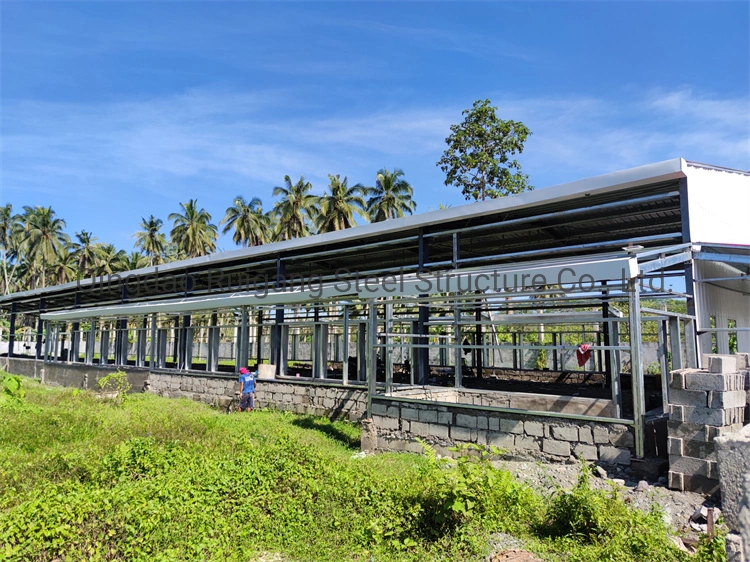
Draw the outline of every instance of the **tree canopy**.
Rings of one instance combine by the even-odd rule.
[[[522,153],[524,143],[531,132],[521,121],[503,120],[498,117],[497,108],[492,106],[489,99],[475,101],[472,108],[461,112],[465,117],[462,123],[450,126],[451,134],[445,139],[448,146],[437,164],[446,175],[445,184],[460,187],[466,199],[482,200],[504,196],[533,189],[528,182],[528,176],[521,172],[521,164],[512,156]]]

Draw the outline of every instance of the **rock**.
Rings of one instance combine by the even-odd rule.
[[[642,480],[640,481],[639,481],[635,488],[636,493],[637,492],[644,492],[648,490],[649,489],[649,485],[647,481],[643,480]]]
[[[666,486],[668,482],[668,481],[667,477],[663,476],[662,476],[658,478],[658,483],[661,485]]]
[[[616,478],[617,479],[612,479],[612,483],[622,486],[625,486],[625,481],[624,479]]]
[[[690,527],[695,531],[705,533],[707,530],[707,524],[697,523],[696,522],[691,520],[690,523]]]
[[[673,536],[671,537],[670,538],[671,542],[678,548],[683,551],[689,553],[691,552],[691,550],[687,548],[683,542],[679,537]]]
[[[608,474],[606,470],[599,466],[595,466],[594,470],[594,474],[600,478],[607,478]]]

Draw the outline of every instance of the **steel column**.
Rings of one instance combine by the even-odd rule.
[[[86,339],[86,345],[84,363],[88,365],[93,365],[93,358],[95,351],[96,329],[97,321],[94,317],[90,321],[90,327]]]
[[[42,346],[44,330],[44,323],[40,315],[45,311],[45,300],[40,298],[39,313],[37,324],[36,349],[36,359],[41,359],[43,350]]]
[[[343,305],[343,346],[344,350],[342,364],[342,381],[344,385],[348,384],[349,376],[349,305]]]
[[[658,339],[658,344],[657,355],[660,366],[661,376],[661,382],[663,413],[669,413],[669,374],[667,362],[667,325],[666,321],[661,321],[657,323]]]
[[[16,315],[16,311],[17,307],[15,302],[11,304],[10,312],[9,327],[9,337],[8,341],[9,345],[8,350],[8,357],[10,358],[14,356],[15,335]]]
[[[641,317],[640,284],[638,279],[629,279],[629,313],[631,360],[631,370],[633,402],[635,441],[636,457],[644,457],[645,402],[644,376],[641,352],[642,338]]]

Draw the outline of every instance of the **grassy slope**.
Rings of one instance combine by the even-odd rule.
[[[196,401],[163,399],[152,395],[132,395],[120,406],[68,389],[44,388],[34,381],[24,380],[27,396],[22,405],[0,407],[0,559],[53,560],[253,560],[265,553],[280,553],[289,560],[373,560],[476,559],[482,555],[490,532],[503,531],[524,537],[535,550],[551,559],[582,560],[682,560],[686,557],[670,544],[658,514],[644,515],[629,510],[618,500],[582,488],[573,493],[543,499],[505,473],[468,459],[449,469],[430,456],[385,455],[351,458],[358,451],[359,429],[348,423],[270,412],[225,416]]]

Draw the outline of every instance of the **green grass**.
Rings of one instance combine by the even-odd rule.
[[[130,395],[122,404],[100,400],[90,392],[45,387],[23,378],[26,397],[18,397],[16,384],[8,385],[8,399],[0,401],[0,560],[253,560],[263,555],[278,554],[289,560],[479,560],[486,552],[489,535],[499,530],[523,538],[532,550],[549,560],[586,561],[681,561],[691,559],[672,545],[658,513],[644,514],[630,509],[615,494],[590,491],[584,479],[574,491],[543,498],[502,471],[495,470],[473,449],[456,463],[437,458],[429,448],[425,456],[386,454],[353,459],[359,447],[359,427],[345,422],[266,411],[226,416],[196,401],[163,399],[149,394]],[[702,562],[722,559],[716,541],[702,550]]]

